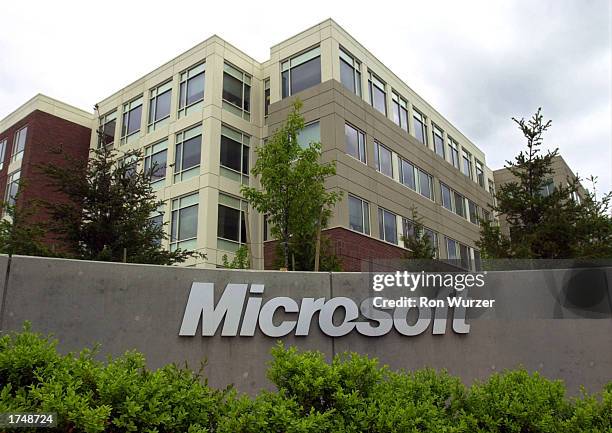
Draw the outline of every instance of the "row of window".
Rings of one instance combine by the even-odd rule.
[[[485,188],[483,163],[472,157],[469,151],[462,149],[462,162],[459,158],[459,146],[453,138],[448,135],[448,160],[446,154],[444,142],[444,132],[439,126],[432,122],[433,148],[436,154],[448,161],[455,167],[471,179],[476,181],[481,187]],[[361,62],[344,49],[340,47],[340,77],[343,85],[361,98]],[[388,118],[386,83],[372,71],[368,70],[368,90],[369,102],[371,106]],[[409,133],[409,119],[408,102],[396,91],[392,89],[392,120],[405,131]],[[413,106],[412,124],[413,134],[416,139],[428,147],[428,128],[427,117],[419,110]]]
[[[22,159],[24,153],[26,140],[27,138],[28,127],[26,126],[15,132],[13,140],[13,144],[11,157],[11,161],[16,161]],[[8,138],[3,138],[5,139],[0,140],[0,170],[4,165],[5,159],[5,155],[8,144]]]
[[[348,195],[349,215],[349,227],[353,230],[370,236],[370,203],[352,195]],[[445,236],[446,248],[446,258],[450,260],[456,260],[463,267],[467,269],[473,269],[480,264],[480,255],[478,251],[451,238]],[[396,214],[379,206],[378,211],[379,237],[380,239],[399,246],[398,231],[398,219]],[[439,249],[438,234],[433,230],[423,226],[418,225],[408,218],[402,217],[402,233],[405,238],[427,236],[434,247],[438,256]]]
[[[394,152],[378,142],[374,140],[374,154],[376,170],[390,178],[397,179],[404,185],[435,202],[433,190],[433,176],[397,154],[397,162],[399,173],[395,177],[393,158]],[[463,217],[468,219],[475,224],[479,224],[479,207],[474,203],[453,190],[440,181],[441,197],[441,202],[443,206]],[[345,122],[345,131],[346,153],[366,164],[366,143],[365,134],[361,131]]]

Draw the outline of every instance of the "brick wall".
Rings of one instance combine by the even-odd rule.
[[[397,259],[402,257],[406,250],[388,243],[358,233],[341,227],[329,229],[324,231],[324,235],[331,239],[335,254],[342,260],[342,270],[348,272],[359,272],[367,269],[372,262],[382,260]],[[264,268],[269,270],[275,269],[276,245],[278,241],[269,241],[264,244]]]

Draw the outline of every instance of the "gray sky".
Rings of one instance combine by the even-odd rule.
[[[55,1],[3,2],[0,30],[0,119],[39,92],[88,110],[97,102],[215,33],[260,61],[267,60],[271,46],[329,17],[333,18],[417,92],[435,107],[486,153],[488,166],[498,169],[523,146],[523,140],[510,117],[529,117],[541,105],[545,117],[553,120],[552,128],[545,138],[546,147],[558,147],[569,165],[583,177],[593,174],[599,177],[598,193],[612,189],[612,67],[611,0],[557,1],[436,1],[370,2],[315,0],[299,3],[299,10],[285,1],[246,2],[224,1],[139,2],[107,0],[98,3]]]

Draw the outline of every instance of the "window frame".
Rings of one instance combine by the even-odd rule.
[[[103,138],[102,141],[105,146],[110,146],[114,145],[115,137],[117,130],[117,120],[118,110],[114,109],[104,115],[99,117],[99,127]],[[113,131],[112,141],[106,143],[105,139],[107,136],[105,130],[107,125],[114,122]]]
[[[386,87],[386,83],[370,70],[368,70],[368,85],[370,104],[375,110],[387,117],[387,106],[386,104],[387,100]],[[379,91],[382,92],[383,97],[384,111],[379,110],[374,103],[374,95],[373,91],[374,87]]]
[[[280,62],[281,82],[281,97],[284,99],[321,83],[321,49],[320,45],[318,45],[305,50],[298,54],[292,56]],[[313,85],[294,92],[293,89],[293,73],[294,69],[317,58],[319,59],[319,82]],[[283,78],[284,72],[287,72],[287,89],[285,89]]]
[[[366,136],[364,132],[358,128],[347,122],[345,122],[345,153],[349,156],[367,165],[367,149]],[[357,132],[357,156],[354,155],[348,152],[347,127]],[[361,151],[364,153],[361,156]]]
[[[434,146],[434,152],[439,156],[444,159],[446,159],[444,141],[444,132],[439,126],[432,122],[432,130]],[[439,137],[439,141],[435,140]]]
[[[474,179],[473,168],[472,153],[467,150],[463,147],[462,148],[461,156],[462,160],[462,168],[461,172],[465,175],[470,179],[472,180]],[[466,173],[466,170],[470,171],[468,172],[470,173]],[[466,166],[466,161],[467,163],[467,169]]]
[[[397,219],[397,214],[394,213],[384,208],[379,206],[378,208],[379,228],[379,239],[385,242],[398,246]],[[386,239],[385,226],[385,221],[386,221],[385,217],[386,213],[393,216],[394,235],[394,242],[390,240]]]
[[[392,92],[393,121],[405,131],[409,133],[409,124],[408,120],[409,116],[408,103],[406,99],[402,97],[399,93],[394,90]],[[401,116],[404,115],[404,117]]]
[[[219,196],[217,210],[217,215],[218,219],[217,224],[217,249],[230,252],[236,252],[241,245],[245,245],[247,243],[246,212],[248,209],[248,202],[243,199],[224,192],[219,192]],[[219,230],[220,221],[219,214],[220,206],[238,211],[238,241],[221,236]],[[244,239],[242,239],[243,235],[243,228],[244,230]]]
[[[192,193],[187,194],[171,199],[170,236],[170,251],[175,251],[179,248],[188,249],[196,249],[198,236],[197,237],[199,218],[199,192],[197,191]],[[195,236],[190,237],[183,239],[178,239],[178,235],[180,231],[181,217],[181,211],[182,211],[196,206],[195,231]],[[175,212],[177,216],[176,221],[176,238],[174,237],[175,231],[175,217],[174,219]],[[184,244],[193,245],[193,248],[185,247]],[[184,200],[187,204],[182,204]],[[177,205],[175,208],[175,202]]]
[[[393,151],[376,140],[374,140],[374,150],[375,162],[376,170],[380,173],[384,175],[393,179],[394,178],[393,159]],[[383,172],[381,169],[381,150],[388,152],[389,158],[389,165],[390,173]]]
[[[474,163],[476,175],[476,182],[483,188],[485,188],[485,184],[484,179],[485,179],[484,170],[484,164],[480,161],[478,159],[474,158],[475,163]]]
[[[264,79],[264,118],[267,118],[269,115],[269,110],[271,103],[271,94],[270,83],[270,79],[269,77]]]
[[[178,183],[199,175],[201,163],[204,134],[203,126],[201,124],[197,124],[175,133],[174,154],[174,158],[173,183]],[[197,164],[186,169],[183,166],[182,161],[184,154],[184,143],[200,135],[199,160]],[[186,139],[186,134],[192,132],[193,130],[193,135],[189,135]],[[182,145],[179,153],[178,146]]]
[[[171,115],[172,105],[172,86],[173,84],[172,79],[170,79],[149,90],[149,109],[147,119],[147,131],[151,132],[160,127],[168,123]],[[159,98],[169,92],[168,107],[168,113],[164,116],[158,119],[155,119],[158,109],[157,105]],[[150,118],[153,114],[153,119]]]
[[[137,97],[123,104],[122,109],[121,145],[128,143],[135,137],[139,134],[142,129],[142,122],[144,100],[142,94]],[[132,113],[140,107],[140,116],[138,129],[131,132],[129,130],[129,124],[132,117]]]
[[[349,90],[353,93],[360,97],[362,96],[361,81],[361,63],[356,57],[351,54],[341,46],[339,47],[340,77],[340,82]],[[348,67],[352,69],[353,90],[342,80],[342,62],[344,62]]]
[[[222,105],[225,110],[230,112],[235,115],[242,118],[247,121],[250,121],[251,113],[251,104],[252,76],[239,68],[224,60],[223,70],[222,87]],[[241,89],[241,100],[242,106],[239,106],[225,98],[225,76],[227,75],[237,80],[242,84]]]
[[[146,174],[148,164],[150,169],[152,168],[151,163],[153,157],[160,154],[164,152],[166,153],[166,161],[163,174],[163,177],[159,177],[155,180],[153,180],[153,176],[151,176],[151,185],[159,186],[157,184],[163,182],[164,184],[167,177],[168,159],[169,138],[164,138],[164,139],[147,146],[144,148],[143,166]]]
[[[370,236],[371,235],[370,212],[370,204],[368,201],[364,200],[359,197],[352,194],[348,194],[349,200],[348,199],[349,217],[349,222],[348,226],[350,230]],[[350,201],[352,200],[358,201],[361,211],[361,223],[363,230],[361,231],[353,227],[351,221],[351,208]]]
[[[428,146],[428,138],[427,117],[419,110],[413,107],[413,123],[414,137],[425,146]],[[417,135],[417,130],[421,130],[423,137],[422,142]],[[420,128],[414,123],[419,121]]]
[[[15,161],[23,159],[24,154],[28,135],[28,125],[25,125],[17,130],[14,134],[12,151],[11,154],[11,162],[15,162]],[[23,144],[20,150],[19,145],[23,133],[23,141],[22,139]]]
[[[8,143],[8,137],[4,137],[6,138],[0,139],[0,171],[4,166],[4,165],[6,154],[6,150]]]
[[[461,171],[461,156],[459,150],[459,146],[458,142],[453,139],[452,137],[448,136],[448,140],[449,154],[450,161],[449,162],[452,166]]]
[[[21,174],[21,167],[8,174],[7,179],[5,193],[4,202],[9,206],[14,206],[16,203],[17,195],[19,194]],[[14,194],[11,194],[13,185],[16,185]]]
[[[251,136],[235,128],[230,127],[224,123],[221,125],[220,142],[219,141],[220,148],[219,157],[220,175],[227,178],[238,182],[243,185],[248,185],[250,177],[250,144]],[[222,163],[222,153],[221,149],[223,145],[223,137],[233,141],[240,145],[241,150],[240,161],[240,170],[237,170]],[[245,156],[246,158],[246,170],[245,167]]]
[[[203,61],[182,71],[179,73],[178,92],[178,119],[186,116],[192,112],[197,111],[198,107],[202,105],[206,94],[206,61]],[[200,99],[187,103],[187,97],[190,84],[201,75],[202,77],[202,96]],[[184,92],[183,89],[183,84],[184,86]]]

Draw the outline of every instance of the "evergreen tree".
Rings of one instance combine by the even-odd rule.
[[[431,260],[435,258],[436,254],[436,249],[432,242],[431,238],[426,233],[421,219],[415,207],[412,210],[412,219],[413,229],[407,235],[403,235],[401,239],[404,243],[404,245],[409,251],[404,254],[404,258],[409,259],[420,259]]]
[[[481,240],[477,243],[484,258],[558,259],[589,257],[593,258],[612,257],[612,220],[609,214],[610,193],[605,196],[602,201],[597,201],[593,193],[589,193],[580,201],[576,200],[580,184],[578,176],[567,179],[567,184],[556,184],[551,194],[543,194],[541,190],[543,186],[553,173],[552,162],[558,154],[558,149],[544,153],[540,149],[543,139],[543,134],[551,125],[551,121],[544,121],[539,108],[530,120],[513,118],[526,140],[526,149],[520,152],[513,161],[507,161],[506,167],[517,180],[498,186],[496,194],[496,204],[491,209],[507,220],[510,230],[509,236],[501,232],[498,226],[489,221],[481,221]]]
[[[314,254],[319,223],[324,229],[331,214],[331,209],[341,197],[340,192],[326,191],[324,183],[326,178],[335,174],[335,165],[331,163],[324,164],[320,162],[321,150],[321,143],[311,143],[303,149],[298,142],[298,136],[304,125],[304,120],[300,112],[302,103],[297,99],[284,125],[277,130],[266,144],[256,150],[258,160],[250,173],[259,178],[261,189],[252,187],[242,186],[242,192],[244,196],[256,210],[263,214],[267,214],[272,227],[272,236],[280,241],[281,254],[283,267],[298,270],[314,270]],[[328,257],[320,262],[327,262],[331,253],[328,249]]]
[[[164,250],[161,244],[167,237],[163,226],[152,217],[159,215],[158,209],[164,203],[157,198],[150,184],[151,174],[159,167],[152,167],[146,171],[138,168],[137,163],[142,160],[142,153],[137,150],[121,152],[104,145],[103,131],[98,131],[98,147],[90,152],[89,161],[76,160],[65,154],[66,163],[62,166],[48,164],[40,166],[56,190],[66,196],[67,200],[56,202],[46,201],[45,205],[50,215],[49,230],[67,241],[73,256],[80,259],[153,264],[174,264],[202,254],[180,249],[173,251]]]

